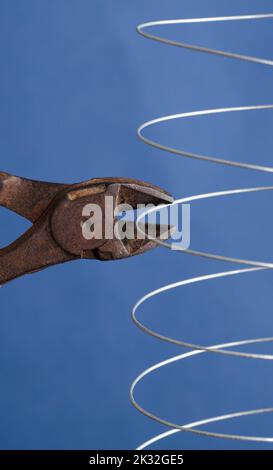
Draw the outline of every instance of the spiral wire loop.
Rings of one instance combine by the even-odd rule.
[[[220,433],[198,428],[213,423],[253,415],[272,413],[273,408],[262,408],[225,414],[181,425],[181,424],[169,421],[152,413],[139,404],[135,397],[135,389],[142,380],[151,374],[173,363],[187,359],[199,354],[210,353],[248,358],[249,359],[273,360],[273,355],[243,352],[234,350],[233,348],[260,343],[268,343],[273,341],[273,337],[248,339],[210,346],[200,345],[162,335],[144,325],[137,317],[138,309],[148,300],[165,292],[188,285],[216,279],[264,270],[273,268],[273,263],[223,256],[213,253],[204,252],[183,248],[178,245],[174,247],[168,243],[158,239],[154,239],[160,246],[195,256],[203,257],[215,260],[224,261],[247,266],[239,269],[215,273],[187,279],[163,286],[146,294],[135,303],[132,310],[132,318],[137,327],[151,336],[166,342],[191,349],[191,351],[171,357],[152,366],[142,372],[133,382],[130,388],[130,398],[134,407],[146,416],[170,429],[150,439],[139,446],[138,450],[148,447],[176,433],[185,431],[204,436],[242,441],[272,443],[273,436],[261,436]],[[202,110],[182,113],[160,117],[143,123],[137,130],[137,135],[144,143],[161,150],[184,157],[235,167],[269,173],[273,173],[273,167],[232,161],[218,158],[214,156],[192,153],[162,144],[145,136],[144,131],[151,127],[168,121],[217,114],[273,109],[273,104]],[[178,25],[200,23],[273,19],[273,13],[266,14],[205,18],[162,20],[143,23],[137,27],[137,32],[146,38],[173,46],[258,64],[273,66],[273,60],[217,50],[168,39],[148,32],[151,27],[159,28],[163,25]],[[273,186],[266,186],[214,192],[187,197],[175,200],[170,206],[211,198],[223,197],[261,191],[273,191]],[[158,207],[149,210],[139,216],[137,221],[138,229],[142,232],[140,221],[150,213],[158,211]]]

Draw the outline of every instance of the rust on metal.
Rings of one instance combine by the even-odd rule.
[[[105,192],[106,187],[105,184],[99,184],[97,185],[91,186],[87,188],[75,190],[68,193],[68,199],[72,201],[73,201],[76,199],[88,196]]]
[[[44,182],[27,179],[0,172],[0,205],[9,209],[30,220],[33,224],[25,233],[7,247],[0,249],[0,284],[4,284],[22,275],[40,270],[52,265],[82,258],[104,260],[114,260],[134,256],[145,252],[156,246],[155,242],[146,238],[142,240],[133,240],[114,238],[109,238],[105,232],[113,227],[104,227],[100,238],[85,239],[82,234],[83,208],[86,204],[95,204],[100,207],[104,222],[106,209],[105,204],[106,196],[113,196],[114,210],[117,205],[125,203],[135,208],[137,204],[166,204],[172,201],[170,194],[158,187],[138,180],[122,178],[96,178],[81,183],[71,184],[64,184]],[[114,214],[111,223],[115,220]]]

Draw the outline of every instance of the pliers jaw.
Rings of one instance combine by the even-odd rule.
[[[158,205],[171,203],[173,199],[170,194],[158,187],[134,179],[118,178],[97,178],[77,184],[60,184],[35,181],[10,175],[6,173],[0,173],[0,204],[29,219],[33,224],[31,228],[9,246],[0,250],[0,284],[3,284],[19,276],[39,270],[51,265],[82,258],[104,260],[113,260],[125,258],[141,254],[153,248],[157,244],[148,238],[126,237],[121,239],[116,233],[114,229],[117,222],[117,210],[123,203],[128,205],[135,210],[139,204],[151,204]],[[83,237],[83,225],[90,215],[84,209],[97,206],[101,212],[102,231],[99,237]],[[107,203],[111,198],[112,206],[110,210]],[[169,235],[169,226],[166,229]]]
[[[116,178],[109,186],[105,195],[109,194],[113,195],[114,205],[114,215],[123,207],[125,211],[137,209],[142,206],[142,208],[148,205],[152,205],[157,206],[171,203],[173,200],[172,196],[164,190],[156,186],[139,181],[130,179]],[[96,257],[101,260],[113,260],[122,259],[142,254],[152,249],[157,246],[155,241],[144,235],[147,228],[142,224],[141,232],[137,226],[137,219],[133,221],[126,221],[127,232],[132,236],[120,238],[120,230],[114,231],[114,235],[113,239],[107,240],[102,244],[96,252]],[[162,226],[154,225],[152,232],[156,237],[163,233]],[[170,227],[164,226],[164,234],[167,239],[166,232],[170,235]],[[119,224],[117,216],[114,216],[114,225]]]
[[[127,233],[130,232],[130,237],[119,234],[117,229],[119,221],[118,214],[121,210],[137,209],[141,205],[152,204],[156,206],[172,202],[173,198],[167,192],[156,186],[136,180],[123,178],[99,178],[75,185],[66,191],[56,204],[51,220],[51,232],[57,243],[70,253],[81,258],[96,259],[104,261],[122,259],[141,254],[155,247],[157,242],[150,240],[147,236],[143,238],[143,231],[140,237],[136,225],[136,221],[126,221]],[[94,206],[101,210],[101,224],[102,228],[100,236],[84,238],[83,233],[83,224],[87,222]],[[159,233],[160,227],[156,227],[156,233]],[[83,212],[86,207],[88,212]]]

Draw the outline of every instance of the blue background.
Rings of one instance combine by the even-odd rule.
[[[188,160],[149,148],[137,140],[134,130],[141,122],[161,115],[205,108],[273,103],[272,68],[214,57],[157,44],[139,37],[134,30],[138,23],[154,19],[245,14],[272,10],[272,1],[260,0],[185,1],[67,0],[0,0],[0,141],[1,170],[31,178],[61,182],[76,182],[98,176],[130,176],[161,185],[178,197],[217,190],[273,184],[270,175]],[[139,297],[153,288],[188,277],[233,268],[229,264],[213,262],[159,249],[140,257],[113,263],[83,261],[61,265],[16,280],[0,289],[0,447],[4,449],[82,449],[133,448],[165,428],[154,423],[134,410],[128,399],[129,385],[138,373],[155,362],[179,353],[181,349],[159,342],[137,330],[130,318],[131,307]],[[260,336],[271,336],[273,329],[272,294],[273,277],[270,271],[215,281],[171,292],[146,304],[139,315],[148,325],[178,338],[208,344]],[[148,378],[137,390],[137,398],[150,410],[181,424],[222,413],[273,405],[273,384],[272,363],[202,355],[183,363],[174,365]],[[222,254],[272,262],[272,194],[263,193],[192,204],[192,248],[209,250]],[[263,112],[203,118],[165,125],[151,131],[149,135],[189,150],[237,160],[271,165],[273,144],[272,112]],[[188,26],[162,30],[166,36],[212,47],[272,58],[273,21]],[[267,448],[271,446],[201,438],[183,432],[157,445],[161,448]],[[207,428],[219,431],[273,435],[272,416],[266,416],[221,423]],[[28,222],[1,208],[1,241],[4,246],[27,228]],[[273,351],[269,346],[260,346],[259,352]]]

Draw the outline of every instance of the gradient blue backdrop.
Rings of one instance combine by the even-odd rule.
[[[123,0],[0,0],[0,142],[1,170],[32,178],[61,182],[74,182],[98,176],[126,176],[140,178],[165,187],[177,197],[223,189],[272,184],[272,176],[183,159],[147,147],[136,139],[135,129],[142,121],[162,115],[205,108],[273,103],[272,68],[212,57],[154,43],[137,36],[134,29],[138,23],[152,19],[243,14],[265,12],[272,8],[272,2],[264,0],[181,1],[141,0],[134,2]],[[145,336],[130,321],[130,308],[139,297],[153,288],[188,277],[227,269],[231,266],[158,249],[139,258],[112,263],[84,261],[57,266],[17,280],[0,289],[0,448],[5,449],[133,448],[144,440],[165,429],[141,415],[130,406],[128,391],[131,381],[144,368],[182,350]],[[140,312],[141,318],[162,333],[207,344],[259,336],[271,336],[273,331],[272,272],[262,272],[181,289],[151,301]],[[222,413],[273,405],[273,363],[203,355],[173,366],[149,378],[138,388],[137,397],[149,409],[181,424]],[[192,206],[192,248],[205,249],[224,254],[272,261],[272,195],[265,193],[197,203]],[[166,143],[230,159],[271,164],[273,146],[272,113],[267,112],[212,117],[165,125],[149,134]],[[273,29],[270,21],[161,29],[167,36],[219,48],[272,58]],[[202,438],[183,433],[160,444],[160,448],[257,448],[261,446]],[[273,435],[271,416],[219,424],[208,428],[220,431]],[[26,229],[28,222],[1,208],[1,243],[5,245]],[[260,351],[270,351],[270,347],[260,346]]]

